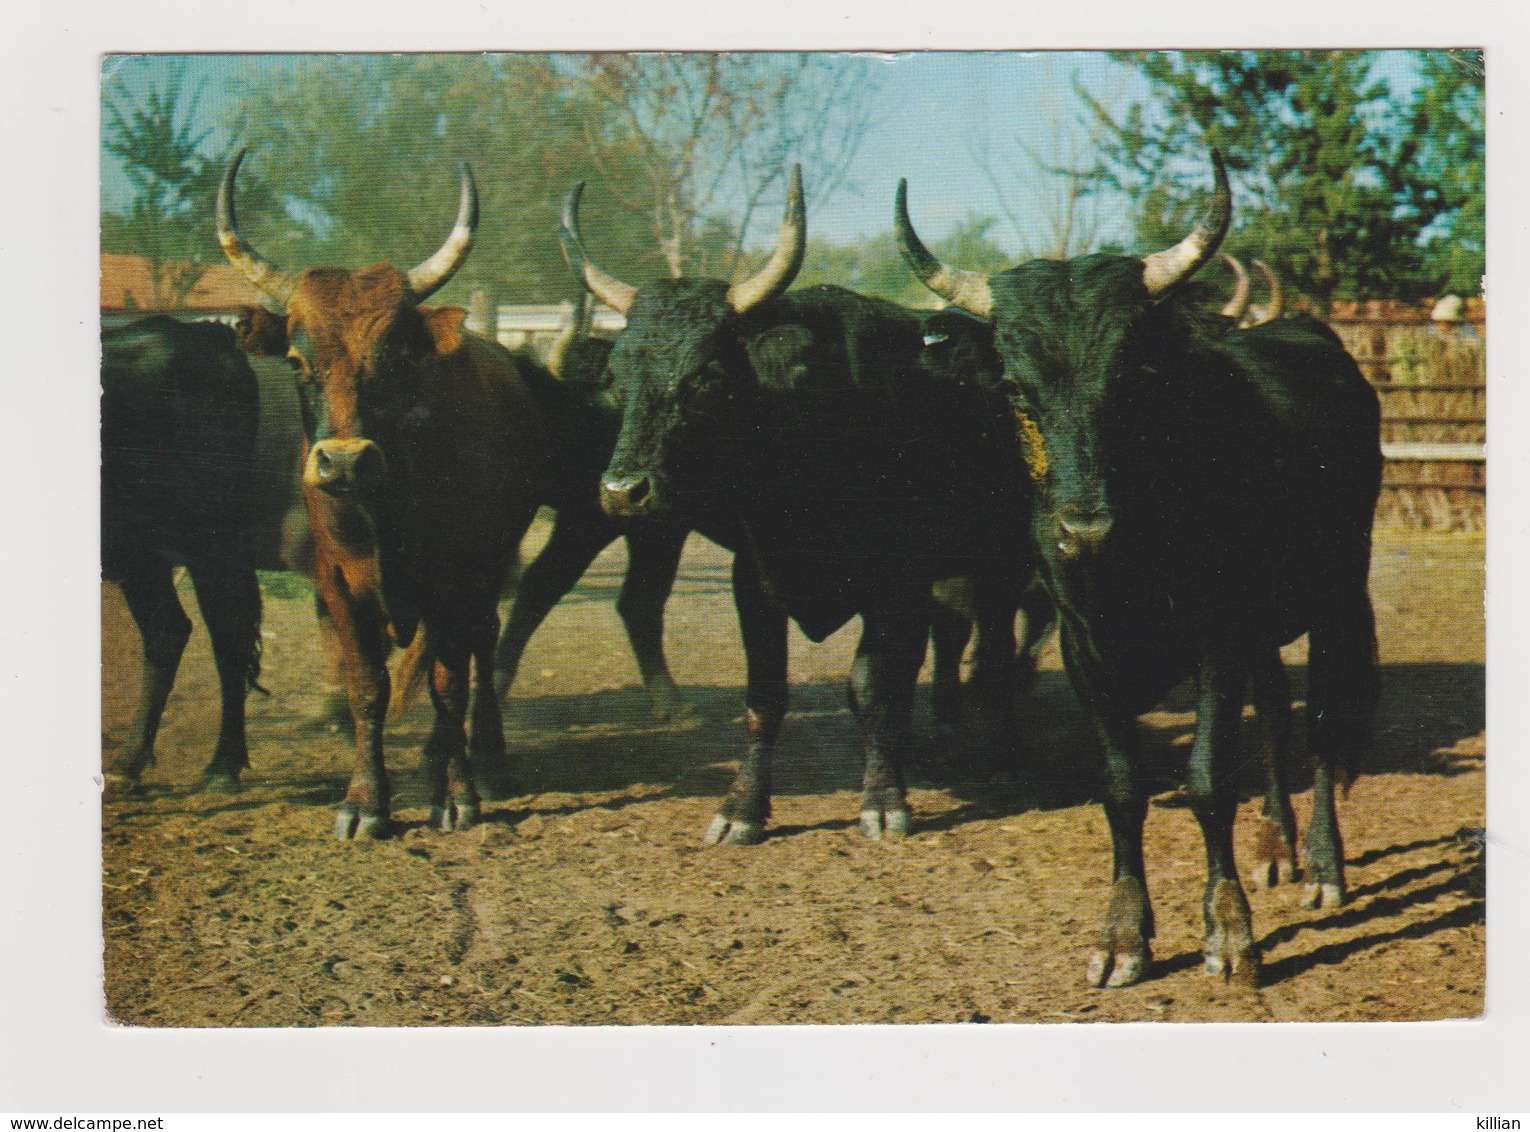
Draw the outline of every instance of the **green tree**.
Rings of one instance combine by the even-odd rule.
[[[1209,186],[1206,153],[1214,145],[1224,154],[1234,185],[1234,226],[1227,248],[1266,259],[1320,310],[1336,298],[1411,297],[1428,292],[1432,284],[1424,265],[1424,231],[1442,215],[1434,187],[1444,174],[1436,161],[1421,159],[1420,106],[1399,97],[1377,67],[1378,53],[1353,51],[1123,53],[1116,58],[1137,65],[1150,84],[1151,97],[1115,118],[1096,102],[1090,103],[1102,132],[1110,180],[1134,201],[1139,239],[1147,247],[1178,239],[1202,209]]]
[[[314,56],[295,58],[282,72],[252,88],[231,124],[237,144],[251,146],[250,183],[279,187],[282,205],[256,214],[244,202],[246,172],[241,172],[241,218],[266,254],[290,267],[327,263],[353,267],[384,260],[406,267],[431,254],[450,229],[457,204],[458,160],[469,160],[480,188],[481,220],[474,251],[463,271],[441,294],[441,301],[463,303],[474,288],[485,287],[501,301],[548,302],[567,296],[570,278],[556,236],[562,198],[574,181],[590,179],[590,238],[608,269],[641,278],[663,273],[647,233],[611,205],[596,170],[578,143],[578,109],[547,91],[524,56],[408,56]]]
[[[183,69],[177,68],[135,101],[119,84],[109,84],[103,91],[103,150],[121,160],[134,195],[125,210],[102,214],[103,250],[142,256],[148,262],[152,291],[149,302],[154,309],[179,309],[211,264],[221,259],[214,236],[210,207],[218,176],[218,162],[204,152],[210,130],[196,126],[199,91],[186,89]]]
[[[1485,121],[1483,57],[1478,51],[1427,52],[1423,57],[1422,80],[1411,110],[1411,129],[1416,142],[1413,208],[1426,223],[1423,240],[1424,276],[1435,285],[1433,293],[1479,294],[1485,267]]]
[[[543,83],[574,111],[585,152],[601,173],[606,189],[625,211],[645,225],[671,276],[703,273],[728,278],[743,270],[744,248],[756,213],[783,197],[788,164],[801,162],[809,205],[823,204],[844,181],[870,121],[879,77],[870,62],[838,55],[763,53],[664,53],[545,56],[536,62]]]

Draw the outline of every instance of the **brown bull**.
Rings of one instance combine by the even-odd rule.
[[[266,336],[265,349],[283,351],[297,372],[308,444],[301,487],[313,534],[316,582],[341,647],[345,680],[355,723],[356,766],[335,826],[339,837],[386,836],[390,823],[390,793],[383,755],[383,727],[389,696],[388,641],[407,646],[422,627],[432,644],[431,694],[437,716],[424,753],[434,823],[443,829],[461,829],[476,821],[480,805],[473,772],[502,788],[507,770],[501,721],[492,680],[498,597],[522,536],[544,492],[546,459],[543,423],[525,385],[522,362],[494,343],[464,333],[462,308],[425,308],[419,304],[448,281],[467,256],[477,221],[476,188],[465,164],[457,224],[441,250],[406,274],[384,263],[354,271],[323,267],[288,274],[260,256],[237,232],[232,195],[242,152],[225,173],[217,206],[218,236],[228,259],[286,312],[282,334]],[[480,672],[469,741],[466,727],[471,669],[475,658]]]

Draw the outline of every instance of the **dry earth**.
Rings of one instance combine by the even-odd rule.
[[[428,831],[413,772],[430,714],[420,707],[393,730],[388,761],[399,772],[402,837],[378,844],[340,844],[328,831],[349,770],[349,739],[311,723],[322,666],[310,602],[288,578],[268,577],[264,681],[272,695],[250,699],[251,768],[239,796],[190,794],[216,736],[216,680],[199,623],[142,794],[103,806],[103,912],[107,1009],[123,1024],[181,1026],[1347,1020],[1452,1018],[1480,1013],[1484,987],[1484,618],[1481,538],[1389,535],[1379,541],[1372,575],[1384,669],[1380,731],[1365,773],[1341,807],[1352,901],[1341,910],[1301,911],[1293,886],[1250,893],[1266,965],[1260,990],[1231,987],[1199,970],[1202,851],[1196,824],[1171,791],[1193,721],[1183,697],[1144,722],[1162,785],[1146,825],[1149,880],[1159,931],[1150,976],[1137,987],[1102,992],[1085,986],[1084,966],[1106,903],[1109,840],[1095,796],[1096,758],[1053,647],[1023,712],[1023,772],[991,765],[970,732],[935,728],[922,698],[911,798],[917,826],[901,844],[866,844],[856,831],[858,748],[841,689],[857,630],[852,625],[821,646],[792,639],[793,711],[780,743],[772,837],[760,848],[704,848],[699,840],[739,754],[742,663],[722,553],[693,539],[668,614],[670,654],[689,712],[673,726],[651,721],[612,604],[625,558],[613,546],[534,638],[506,718],[525,793],[490,807],[484,825],[460,835]],[[120,735],[138,685],[137,635],[114,588],[103,587],[103,733]],[[1258,803],[1248,801],[1239,828],[1246,843]],[[1287,652],[1301,697],[1300,648]]]

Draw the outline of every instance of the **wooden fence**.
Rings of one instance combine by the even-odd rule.
[[[1383,486],[1377,514],[1378,525],[1433,531],[1481,531],[1485,522],[1486,454],[1485,330],[1480,305],[1468,304],[1466,321],[1447,325],[1430,325],[1425,312],[1395,304],[1370,304],[1337,310],[1329,320],[1381,398],[1384,465]]]

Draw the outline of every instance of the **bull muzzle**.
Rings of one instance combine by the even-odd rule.
[[[1066,559],[1075,559],[1095,555],[1107,538],[1113,526],[1113,520],[1109,512],[1066,509],[1055,515],[1057,551]]]
[[[315,443],[311,449],[304,470],[304,482],[333,497],[365,497],[381,488],[387,482],[387,466],[381,449],[373,442],[363,439],[327,439]]]
[[[601,486],[601,502],[603,510],[611,517],[625,519],[637,518],[650,512],[654,504],[654,490],[652,480],[647,474],[624,476],[610,476],[603,478]]]

